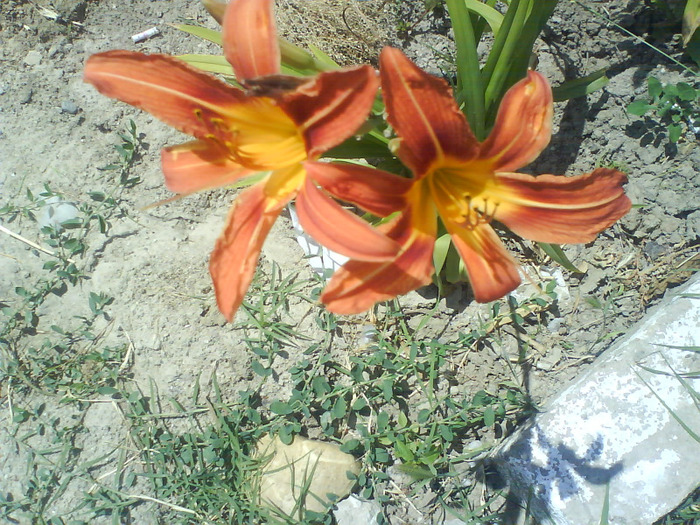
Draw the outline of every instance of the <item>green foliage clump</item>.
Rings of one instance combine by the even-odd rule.
[[[643,117],[651,123],[655,123],[666,130],[668,139],[672,143],[677,143],[683,136],[689,132],[700,135],[700,109],[697,102],[700,97],[700,89],[686,82],[664,84],[654,77],[650,75],[647,80],[648,88],[648,98],[637,100],[628,105],[627,110],[631,115]]]

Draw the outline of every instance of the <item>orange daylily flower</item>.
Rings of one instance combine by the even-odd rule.
[[[209,188],[224,187],[244,177],[260,172],[267,172],[263,179],[240,194],[234,204],[210,258],[210,269],[219,308],[227,319],[231,320],[251,282],[265,237],[284,206],[296,197],[300,221],[306,231],[327,247],[356,259],[379,261],[393,258],[400,246],[345,209],[327,195],[333,188],[320,189],[306,177],[307,166],[322,172],[327,163],[315,162],[322,153],[344,141],[360,127],[368,115],[379,84],[376,72],[368,65],[319,74],[312,78],[285,77],[280,75],[280,55],[273,16],[273,0],[231,0],[223,20],[224,53],[246,90],[241,90],[167,55],[148,55],[127,51],[114,51],[93,55],[87,62],[83,78],[102,93],[142,109],[181,131],[194,136],[196,140],[162,150],[162,165],[166,186],[174,192],[184,195]]]
[[[626,214],[631,205],[622,188],[627,176],[617,170],[601,168],[589,173],[572,177],[548,175],[532,176],[513,172],[534,160],[550,141],[553,106],[551,90],[544,77],[533,71],[509,90],[503,99],[491,135],[483,142],[477,141],[453,98],[447,83],[422,71],[397,49],[385,48],[380,56],[380,74],[388,121],[397,133],[397,155],[415,176],[396,185],[393,197],[398,205],[402,196],[406,203],[400,215],[384,227],[387,234],[403,246],[393,261],[371,262],[351,260],[336,272],[320,298],[332,312],[346,314],[362,312],[377,302],[390,299],[429,283],[433,272],[432,255],[440,217],[465,264],[476,300],[484,303],[500,298],[517,287],[520,281],[516,262],[507,252],[490,224],[495,219],[523,238],[550,243],[585,243]]]

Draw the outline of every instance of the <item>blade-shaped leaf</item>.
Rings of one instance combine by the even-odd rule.
[[[436,275],[439,275],[445,264],[448,252],[451,242],[450,234],[446,233],[436,240],[433,253],[433,262]]]
[[[447,0],[447,5],[452,23],[455,36],[457,76],[457,98],[459,103],[464,105],[464,111],[471,128],[477,139],[482,141],[485,137],[485,129],[484,120],[485,116],[484,93],[477,50],[478,41],[476,41],[470,14],[463,0]]]
[[[484,69],[486,128],[495,116],[501,99],[507,90],[526,75],[535,41],[555,8],[558,0],[512,0],[509,7],[486,64]]]
[[[585,272],[577,268],[568,258],[559,245],[540,242],[538,244],[545,253],[553,260],[561,265],[568,270],[577,273],[585,273]]]
[[[609,502],[610,482],[606,483],[604,499],[601,514],[600,525],[609,525]]]
[[[658,346],[675,349],[686,350],[691,352],[700,353],[700,346],[688,345],[673,345],[659,344],[655,344],[653,345]]]
[[[174,28],[218,45],[222,45],[222,36],[220,31],[213,30],[203,27],[186,24],[169,24]]]
[[[207,72],[216,73],[231,77],[235,76],[231,66],[223,56],[215,55],[186,54],[175,57],[180,59],[194,67]]]
[[[336,62],[328,55],[319,48],[313,44],[309,44],[309,48],[311,52],[314,56],[316,61],[326,70],[331,70],[340,68],[339,64]]]
[[[583,77],[565,82],[553,89],[553,97],[555,102],[559,102],[587,95],[607,85],[609,79],[606,75],[607,68],[603,68]]]
[[[494,8],[477,0],[464,0],[466,8],[482,17],[488,24],[494,34],[497,35],[503,20],[503,15]]]
[[[682,27],[683,46],[687,46],[696,31],[700,25],[700,0],[687,0],[683,16]]]
[[[683,419],[666,403],[663,399],[652,387],[648,382],[643,379],[639,372],[635,371],[636,374],[640,380],[651,392],[657,399],[666,409],[670,414],[683,429],[695,440],[700,444],[700,435],[693,431]],[[682,384],[688,384],[681,380]]]

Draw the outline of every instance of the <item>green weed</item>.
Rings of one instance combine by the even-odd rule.
[[[676,143],[688,133],[700,134],[700,109],[697,104],[700,97],[700,89],[686,82],[679,82],[675,84],[664,84],[654,77],[650,75],[647,79],[648,91],[648,96],[646,100],[636,100],[627,106],[627,111],[632,115],[643,117],[647,121],[665,129],[668,140],[672,143]]]

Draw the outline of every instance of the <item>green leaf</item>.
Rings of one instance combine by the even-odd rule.
[[[685,350],[697,353],[700,353],[700,346],[688,345],[674,345],[658,344],[654,343],[655,346],[659,346],[663,347],[676,349]],[[686,297],[693,298],[690,294],[681,294],[681,296]]]
[[[695,101],[698,95],[698,91],[689,84],[682,82],[678,82],[676,86],[678,94],[678,98],[684,101]]]
[[[700,436],[691,428],[688,425],[663,399],[641,375],[635,370],[636,375],[640,380],[651,392],[657,399],[666,409],[670,414],[683,429],[695,440],[700,444]]]
[[[491,406],[487,406],[484,410],[483,417],[484,426],[488,427],[492,427],[495,423],[495,413],[492,407]]]
[[[476,40],[469,12],[463,0],[447,0],[447,6],[453,27],[456,50],[457,84],[457,101],[464,104],[464,111],[471,128],[478,140],[483,140],[485,136],[485,119],[484,88],[480,72],[480,67],[477,49],[478,44]]]
[[[333,409],[332,407],[331,415],[333,419],[340,419],[346,416],[347,410],[347,403],[343,397],[339,397],[334,404]]]
[[[113,387],[103,386],[105,387],[99,387],[97,390],[98,393],[102,395],[106,395],[110,396],[115,394],[119,392],[119,390]]]
[[[642,100],[635,100],[627,106],[627,112],[632,115],[641,116],[645,115],[649,111],[655,107]]]
[[[221,46],[222,44],[222,34],[221,32],[198,26],[186,24],[168,24],[176,29],[193,35],[197,37],[211,42]]]
[[[451,443],[454,439],[454,434],[450,428],[446,425],[440,425],[439,428],[439,432],[441,436],[446,442]]]
[[[678,90],[676,85],[668,84],[663,87],[663,98],[672,104],[676,101],[674,100],[678,95]]]
[[[30,417],[31,415],[27,410],[19,408],[15,408],[14,411],[13,418],[13,422],[16,423],[21,423],[27,421]]]
[[[487,130],[495,118],[501,100],[506,91],[514,84],[526,76],[535,42],[557,4],[558,0],[511,0],[500,30],[495,40],[484,69],[486,121]]]
[[[208,463],[213,463],[217,461],[219,457],[214,447],[210,445],[204,448],[202,452],[203,459]]]
[[[360,411],[366,407],[367,405],[366,399],[362,397],[358,397],[355,401],[352,406],[352,410],[355,411]]]
[[[669,136],[669,141],[672,143],[677,143],[682,135],[682,126],[678,124],[670,124],[667,129]]]
[[[196,68],[208,72],[220,74],[234,78],[235,76],[232,66],[227,62],[224,56],[212,55],[188,54],[184,54],[176,57]]]
[[[575,98],[585,96],[604,87],[609,82],[609,78],[606,76],[607,68],[603,68],[590,74],[580,78],[567,81],[553,89],[554,102],[558,102]]]
[[[431,479],[436,477],[435,473],[426,467],[414,464],[400,464],[395,467],[398,471],[405,473],[414,479],[420,481],[420,480]]]
[[[389,414],[383,411],[380,411],[377,416],[376,422],[377,430],[380,433],[384,432],[389,422]]]
[[[270,411],[278,415],[285,415],[292,414],[293,410],[288,403],[278,400],[271,403],[270,407]]]
[[[700,67],[700,31],[695,31],[691,40],[688,44],[685,49],[685,53]]]
[[[396,454],[398,458],[405,462],[411,462],[415,459],[415,455],[407,445],[403,441],[397,440],[394,445],[394,449]]]
[[[540,242],[538,244],[545,253],[553,260],[568,270],[575,273],[586,273],[573,265],[573,264],[564,253],[560,246],[557,244],[544,243]]]
[[[494,35],[497,35],[503,20],[503,15],[494,8],[477,0],[464,0],[465,5],[468,10],[473,12],[482,17],[488,24]]]
[[[424,424],[429,420],[431,413],[432,412],[428,409],[421,409],[419,413],[417,419],[418,423],[420,424]]]
[[[601,513],[600,525],[609,525],[609,508],[610,484],[608,481],[605,488],[606,488],[604,498],[603,505]]]
[[[330,70],[337,69],[341,66],[336,62],[328,55],[319,48],[313,44],[309,44],[308,47],[315,59],[318,64],[318,67],[323,69]]]
[[[390,402],[393,398],[394,394],[393,393],[393,380],[386,378],[388,379],[383,380],[381,384],[382,394],[386,402]]]
[[[344,452],[349,453],[357,449],[361,444],[361,442],[357,439],[351,439],[341,445],[340,449]]]
[[[82,219],[78,218],[72,218],[74,219],[70,219],[60,222],[61,226],[66,229],[75,229],[79,228],[83,226],[83,222]]]
[[[326,152],[323,157],[340,159],[367,158],[367,157],[388,158],[393,155],[387,146],[387,140],[375,131],[373,131],[359,138],[351,137],[339,145]]]
[[[444,266],[447,256],[451,241],[451,237],[449,233],[447,233],[437,238],[434,247],[433,256],[434,270],[436,275],[440,274]]]
[[[660,97],[663,91],[663,87],[660,81],[653,76],[649,76],[647,80],[648,88],[648,92],[651,97],[654,98]]]
[[[272,369],[268,368],[263,365],[257,359],[253,359],[251,363],[251,367],[254,373],[262,377],[266,377],[272,374]]]
[[[335,66],[335,68],[329,68],[329,66],[321,63],[311,54],[300,47],[293,44],[282,38],[278,38],[279,48],[280,46],[281,63],[283,68],[288,68],[298,74],[304,76],[310,76],[327,69],[336,69],[340,66]]]
[[[381,448],[377,448],[374,452],[375,461],[378,463],[383,463],[385,464],[390,462],[390,456],[387,450]]]
[[[700,25],[700,0],[687,0],[682,19],[682,37],[684,46],[688,46],[688,45],[695,34],[697,34],[697,29]]]
[[[405,413],[404,412],[400,412],[397,419],[398,425],[399,430],[408,426],[408,419]]]

